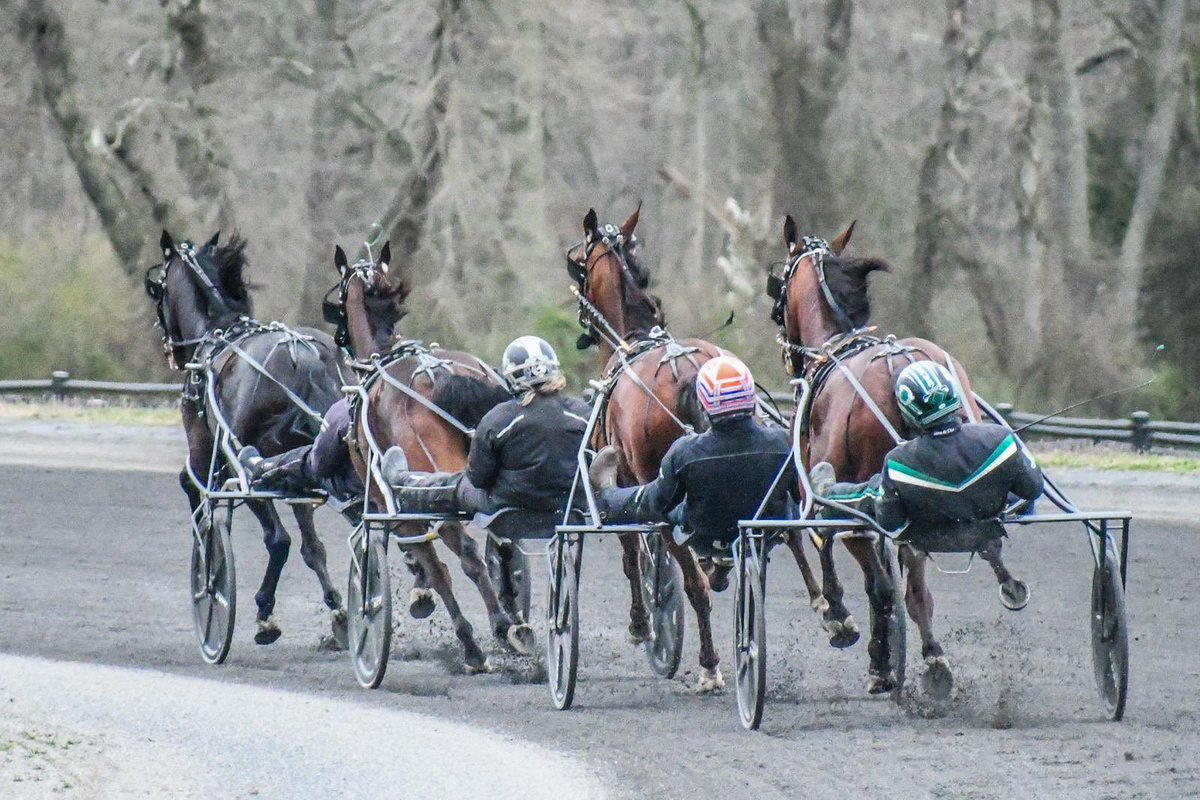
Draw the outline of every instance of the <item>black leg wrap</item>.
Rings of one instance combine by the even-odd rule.
[[[404,472],[397,476],[397,483],[394,487],[394,496],[401,511],[405,513],[453,513],[459,511],[458,488],[463,473],[438,473]]]

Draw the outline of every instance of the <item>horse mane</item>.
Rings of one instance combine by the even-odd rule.
[[[381,277],[376,279],[372,289],[363,293],[363,304],[369,320],[375,329],[376,340],[379,345],[385,345],[383,333],[390,339],[398,322],[408,314],[405,302],[412,289],[411,283],[403,278],[398,278],[393,282],[380,273]]]
[[[864,327],[870,319],[870,304],[868,290],[868,277],[872,271],[890,271],[890,265],[881,259],[875,258],[859,258],[830,254],[824,257],[825,280],[835,300],[844,310],[855,328]]]
[[[464,375],[452,375],[438,380],[433,397],[434,404],[470,428],[476,428],[484,416],[494,407],[512,398],[507,388],[488,381]]]
[[[665,327],[665,315],[661,298],[647,291],[650,279],[650,272],[635,254],[623,252],[626,269],[621,270],[622,294],[622,302],[627,315],[630,332],[646,333],[656,326]]]
[[[217,272],[216,284],[234,312],[247,315],[251,314],[252,304],[248,285],[245,278],[245,271],[248,261],[245,251],[247,241],[236,231],[227,243],[210,249],[206,248],[202,255],[207,257],[215,267]]]

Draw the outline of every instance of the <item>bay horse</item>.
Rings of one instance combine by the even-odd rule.
[[[289,329],[276,323],[264,327],[251,317],[252,305],[244,274],[247,264],[244,239],[236,235],[222,246],[217,233],[201,248],[175,241],[165,229],[160,240],[163,262],[149,270],[144,287],[155,305],[168,362],[177,370],[194,361],[209,361],[220,407],[233,433],[243,446],[252,445],[265,455],[279,454],[312,441],[321,426],[320,416],[341,396],[336,347],[330,335],[312,328]],[[264,645],[276,642],[282,631],[274,615],[277,587],[292,541],[271,501],[255,500],[246,503],[261,525],[268,556],[267,567],[255,599],[258,609],[255,642]],[[191,372],[186,380],[180,408],[188,446],[187,464],[178,479],[194,514],[203,501],[191,476],[207,476],[214,445],[216,421],[205,405],[203,379]],[[333,639],[341,650],[346,648],[346,614],[341,595],[330,582],[325,548],[314,527],[312,505],[298,504],[291,507],[301,532],[301,557],[318,577],[325,604],[331,610]]]
[[[792,375],[805,377],[813,384],[807,423],[801,432],[802,459],[806,469],[824,460],[832,465],[839,481],[862,482],[882,471],[886,457],[906,428],[893,395],[893,375],[914,361],[931,360],[948,368],[956,379],[966,421],[979,422],[980,416],[965,368],[938,345],[923,338],[877,339],[864,330],[869,320],[868,275],[891,268],[878,258],[853,258],[843,254],[854,230],[854,223],[830,242],[798,235],[794,219],[788,215],[784,227],[788,267],[769,292],[776,297],[775,321],[781,325],[785,364]],[[872,543],[865,537],[847,536],[842,541],[863,568],[867,593],[875,615],[868,650],[872,676],[868,691],[881,692],[894,688],[888,668],[887,626],[892,610],[893,586]],[[938,694],[948,694],[953,680],[945,654],[932,629],[933,601],[926,578],[927,556],[902,546],[901,563],[907,573],[906,608],[918,626],[927,669],[923,680]],[[820,547],[824,597],[834,622],[851,619],[843,603],[843,591],[833,567],[830,539]],[[1003,589],[1018,583],[1004,567],[998,542],[981,556],[988,561]],[[793,424],[805,425],[798,408]]]
[[[369,474],[369,430],[380,450],[401,446],[412,471],[453,472],[465,470],[471,440],[465,432],[394,384],[400,383],[472,430],[490,409],[512,397],[505,382],[490,366],[472,354],[399,340],[394,328],[407,312],[405,303],[412,286],[398,271],[391,271],[390,243],[385,243],[377,262],[363,259],[351,266],[341,246],[335,248],[334,263],[339,275],[338,291],[341,314],[337,339],[351,352],[362,380],[368,381],[368,413],[356,412],[350,447],[351,458],[376,507],[385,507],[379,487]],[[459,557],[464,574],[475,584],[485,604],[493,634],[524,655],[533,652],[533,632],[527,621],[519,616],[514,603],[501,601],[474,541],[459,520],[445,520],[438,527],[439,538]],[[419,587],[413,593],[410,614],[427,617],[433,606],[422,598],[426,582],[441,597],[463,648],[468,672],[491,672],[491,667],[454,595],[450,573],[430,542],[405,546]],[[419,534],[424,523],[400,523],[399,532]]]
[[[661,462],[672,444],[687,432],[707,430],[709,423],[696,398],[695,380],[701,366],[710,359],[728,352],[702,339],[673,340],[665,332],[661,301],[647,291],[649,273],[629,249],[640,212],[640,206],[619,228],[611,223],[600,227],[595,210],[589,210],[583,221],[584,242],[568,251],[568,270],[577,285],[585,333],[579,344],[598,343],[600,362],[606,381],[616,377],[607,397],[602,429],[598,428],[594,448],[611,445],[618,450],[618,482],[625,487],[654,481]],[[712,592],[708,576],[687,544],[677,544],[669,533],[662,538],[682,569],[685,592],[698,618],[701,674],[696,689],[700,692],[712,691],[725,685],[712,639],[710,617]],[[624,571],[631,585],[630,638],[635,643],[645,642],[651,636],[641,589],[638,534],[620,534]],[[614,346],[633,353],[626,369]],[[821,596],[809,571],[810,598]]]

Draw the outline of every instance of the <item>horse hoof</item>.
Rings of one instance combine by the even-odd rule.
[[[724,688],[725,682],[718,666],[710,671],[708,668],[703,669],[695,687],[696,694],[708,694]]]
[[[506,637],[508,644],[518,653],[524,656],[528,656],[533,654],[535,646],[535,637],[532,628],[526,624],[516,624],[509,627]]]
[[[1017,579],[1013,579],[999,586],[999,593],[1001,602],[1004,607],[1012,611],[1022,610],[1028,604],[1031,592],[1028,585],[1024,582]]]
[[[953,689],[953,678],[947,658],[943,656],[930,656],[925,659],[926,669],[920,677],[920,681],[922,692],[933,700],[942,701],[949,699]]]
[[[852,617],[848,615],[844,620],[839,620],[827,618],[822,618],[822,626],[830,635],[829,643],[833,647],[839,649],[845,649],[855,644],[860,638],[860,631]]]
[[[894,691],[897,685],[896,676],[892,671],[885,675],[872,674],[869,678],[867,690],[869,694],[874,695],[888,693]]]
[[[349,645],[348,624],[346,611],[341,608],[331,611],[331,629],[330,642],[327,646],[327,649],[335,651],[343,651],[348,650]]]
[[[492,673],[494,669],[489,659],[485,657],[480,662],[474,662],[468,661],[466,664],[466,674],[471,675]]]
[[[432,590],[415,588],[410,591],[410,601],[409,610],[410,616],[416,619],[423,619],[428,617],[433,613],[436,608],[436,604]]]
[[[257,631],[254,637],[255,643],[259,645],[270,645],[279,639],[282,633],[280,628],[273,616],[265,620],[259,620],[257,624]]]
[[[640,623],[631,623],[628,630],[628,639],[630,643],[636,646],[640,646],[651,639],[651,635],[648,621],[644,621]]]

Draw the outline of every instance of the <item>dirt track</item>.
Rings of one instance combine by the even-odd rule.
[[[185,589],[189,542],[183,498],[172,475],[160,471],[86,470],[9,465],[0,466],[0,651],[62,659],[151,667],[179,673],[337,696],[465,721],[540,743],[582,759],[619,795],[665,797],[1179,797],[1200,795],[1200,645],[1193,588],[1200,522],[1173,517],[1136,520],[1131,564],[1132,678],[1127,719],[1119,725],[1103,721],[1093,685],[1087,619],[1090,574],[1085,540],[1074,527],[1018,532],[1007,549],[1010,567],[1034,587],[1030,607],[1017,615],[1000,608],[988,570],[934,577],[938,630],[957,673],[957,694],[947,709],[932,710],[915,697],[901,705],[865,696],[865,642],[845,652],[830,650],[799,596],[797,570],[780,552],[771,564],[768,611],[770,690],[762,733],[746,734],[737,723],[732,690],[716,697],[695,698],[683,682],[694,680],[696,636],[690,619],[681,678],[669,682],[652,678],[639,652],[623,642],[628,603],[614,540],[587,545],[582,586],[582,667],[574,711],[555,712],[536,664],[492,651],[500,672],[475,678],[462,674],[459,649],[441,613],[419,623],[399,613],[392,663],[382,689],[371,694],[356,687],[346,655],[315,650],[326,623],[315,581],[293,550],[276,607],[285,635],[274,647],[258,648],[252,642],[253,594],[266,559],[250,514],[234,520],[241,622],[229,662],[221,668],[205,667],[195,651]],[[1200,500],[1200,483],[1181,479],[1124,493],[1110,484],[1080,491],[1088,503],[1140,509],[1179,506],[1181,492]],[[337,583],[345,585],[345,526],[332,513],[318,514]],[[717,641],[730,677],[730,596],[716,598]],[[485,621],[478,597],[458,571],[455,585],[479,629]],[[844,563],[852,609],[866,617],[854,566]],[[408,583],[393,555],[393,586],[406,595]],[[374,742],[382,753],[404,741]],[[144,445],[157,451],[174,444],[157,441]],[[1067,486],[1091,478],[1068,475]],[[2,461],[22,460],[9,449]]]

